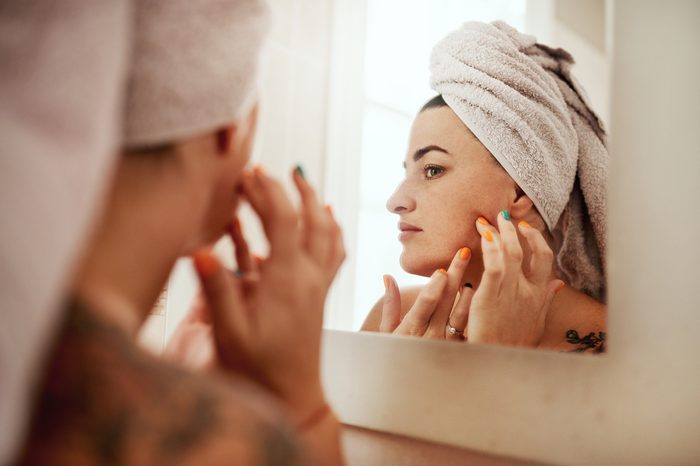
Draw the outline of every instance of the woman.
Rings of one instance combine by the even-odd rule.
[[[500,21],[492,24],[467,23],[435,46],[431,61],[431,85],[440,94],[425,105],[414,120],[405,167],[407,176],[386,204],[390,211],[400,216],[401,265],[407,272],[432,277],[424,287],[400,289],[391,276],[385,276],[386,295],[373,307],[362,329],[455,340],[574,351],[603,351],[605,338],[604,273],[605,235],[605,183],[607,176],[607,155],[604,130],[568,70],[573,61],[568,53],[541,45]]]
[[[259,169],[246,172],[257,122],[256,66],[267,23],[265,5],[257,0],[203,1],[174,0],[166,2],[140,2],[135,8],[134,43],[124,115],[124,136],[107,201],[76,275],[61,331],[57,334],[20,464],[342,464],[338,422],[326,402],[320,381],[319,352],[324,300],[331,282],[344,257],[339,228],[297,169],[292,175],[301,199],[301,209],[295,209],[279,183]],[[135,336],[161,291],[177,258],[193,254],[210,316],[219,364],[213,372],[196,374],[161,360],[136,347]],[[245,199],[260,218],[270,246],[269,257],[253,262],[234,216],[239,199]],[[241,277],[227,272],[209,250],[211,243],[228,232],[235,244]]]

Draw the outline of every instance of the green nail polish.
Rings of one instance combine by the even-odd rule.
[[[301,165],[296,165],[295,170],[299,175],[301,178],[305,179],[305,174],[303,169]]]
[[[506,210],[504,210],[501,212],[504,219],[508,221],[512,220],[511,219],[511,217],[508,211]]]

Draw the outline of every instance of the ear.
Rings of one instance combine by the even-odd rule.
[[[510,211],[511,217],[520,219],[526,217],[535,209],[533,203],[531,199],[524,193],[520,187],[516,186],[515,198],[511,207]]]
[[[217,151],[218,155],[222,156],[226,156],[232,152],[234,138],[236,130],[236,126],[231,125],[220,128],[216,131]]]

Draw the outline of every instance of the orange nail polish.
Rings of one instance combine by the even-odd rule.
[[[484,235],[485,239],[489,242],[491,242],[493,241],[493,237],[491,232],[487,230]]]
[[[260,165],[256,165],[253,169],[253,173],[257,176],[260,176],[265,174],[266,172],[264,168]]]
[[[483,217],[479,217],[477,220],[480,224],[485,225],[489,225],[490,223]]]
[[[202,251],[195,253],[193,258],[195,267],[202,278],[210,278],[214,274],[218,267],[218,263],[215,257],[206,251]]]
[[[386,275],[384,275],[383,278],[385,289],[386,290],[388,290],[390,285],[390,281],[388,276]]]
[[[437,270],[439,271],[437,272],[440,272],[446,274],[447,274],[447,273],[446,269],[442,268],[441,268]]]
[[[469,257],[471,253],[471,250],[467,247],[463,247],[460,251],[460,258],[464,260],[465,259]]]
[[[523,220],[519,222],[519,226],[525,228],[531,228],[531,226],[527,221]]]
[[[333,211],[331,205],[327,204],[326,204],[324,208],[325,208],[326,212],[331,216],[333,216]]]
[[[558,285],[557,290],[558,291],[563,290],[561,289],[565,288],[566,285],[563,281]]]

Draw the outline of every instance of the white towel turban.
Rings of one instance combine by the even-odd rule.
[[[260,53],[269,23],[269,10],[264,0],[136,0],[135,5],[134,43],[129,85],[125,107],[123,144],[127,147],[149,146],[172,142],[237,121],[250,109],[256,97]]]
[[[17,449],[24,436],[51,345],[63,315],[61,310],[71,279],[71,275],[99,209],[108,182],[118,137],[129,48],[130,0],[95,1],[75,0],[0,1],[0,139],[2,146],[0,160],[0,316],[0,465],[15,464]]]
[[[434,47],[431,58],[431,85],[532,200],[554,237],[559,275],[571,285],[600,300],[605,301],[606,191],[608,156],[603,125],[588,104],[584,92],[569,72],[574,60],[564,49],[553,49],[537,43],[534,37],[522,34],[505,23],[498,21],[491,24],[469,22],[447,36]]]

